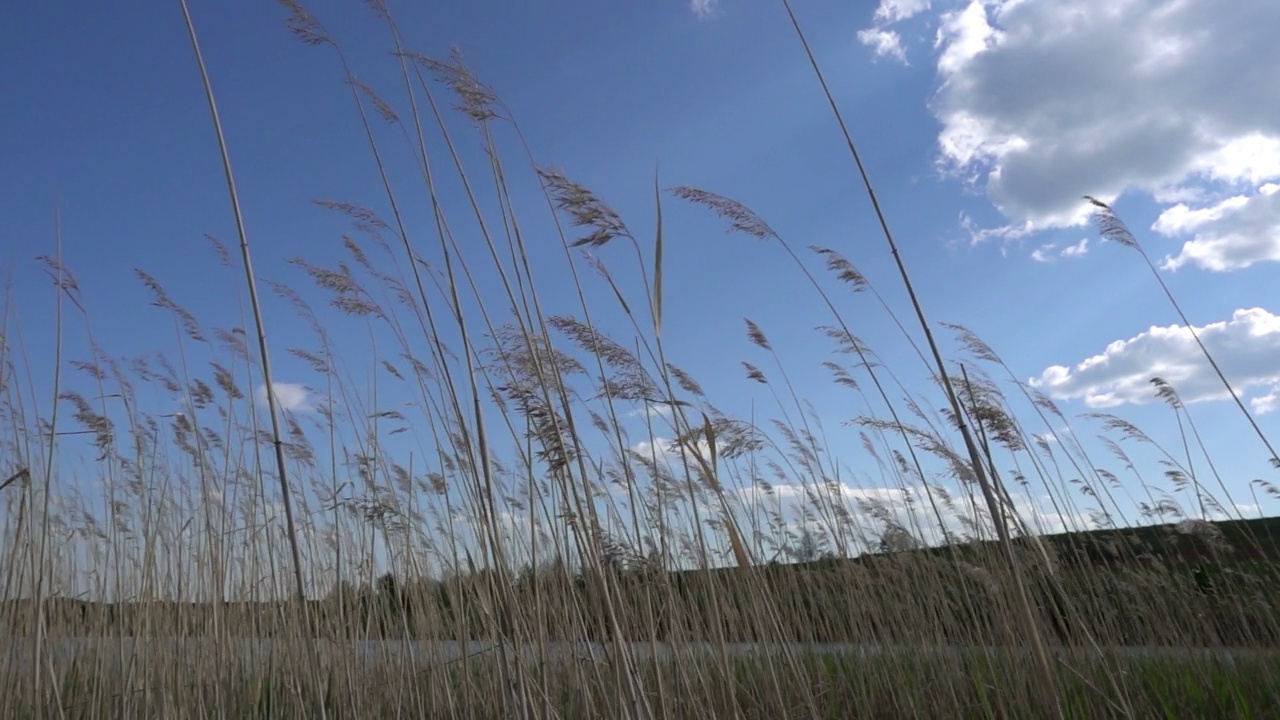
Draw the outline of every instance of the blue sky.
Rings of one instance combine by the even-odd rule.
[[[973,2],[795,0],[794,6],[862,153],[930,319],[965,324],[993,346],[1021,379],[1034,379],[1071,414],[1105,409],[1134,422],[1162,441],[1177,442],[1177,424],[1144,384],[1155,373],[1175,381],[1236,500],[1249,505],[1248,480],[1270,476],[1266,454],[1183,333],[1158,331],[1179,321],[1136,253],[1100,240],[1082,216],[1086,192],[1112,202],[1162,269],[1162,274],[1271,437],[1280,437],[1280,324],[1274,291],[1280,242],[1280,96],[1266,76],[1280,52],[1261,30],[1280,21],[1266,0],[1234,3],[1228,13],[1206,0],[1165,8],[1148,0],[1080,3],[1075,11],[1044,0]],[[537,3],[480,2],[391,5],[409,46],[440,58],[456,43],[474,71],[512,108],[539,162],[560,168],[607,200],[646,244],[654,233],[653,183],[694,185],[739,200],[757,212],[794,246],[828,245],[849,258],[908,321],[904,294],[836,126],[780,2],[604,3],[583,0]],[[0,118],[0,260],[37,388],[47,387],[53,343],[51,290],[32,257],[53,252],[53,217],[62,213],[62,252],[90,304],[94,334],[110,354],[129,357],[174,347],[173,328],[132,273],[142,267],[210,327],[239,324],[239,276],[219,266],[203,235],[235,240],[216,148],[179,6],[128,2],[99,6],[56,2],[18,6],[0,30],[0,62],[7,68]],[[342,219],[313,205],[321,197],[371,206],[390,217],[335,55],[292,39],[276,3],[233,1],[190,4],[230,145],[256,267],[263,278],[308,286],[292,256],[327,266],[342,256]],[[832,320],[778,247],[725,233],[715,217],[666,198],[666,350],[730,414],[774,411],[768,390],[744,380],[740,358],[772,368],[746,340],[743,317],[756,321],[771,339],[800,394],[814,404],[850,466],[859,470],[856,438],[837,426],[858,413],[820,367],[832,348],[813,328]],[[316,1],[307,5],[341,41],[357,74],[407,114],[387,33],[362,3]],[[861,337],[914,388],[925,373],[877,305],[830,284]],[[283,348],[311,343],[282,302],[269,297],[266,315],[281,383],[317,383]],[[574,301],[558,242],[546,236],[535,266],[548,305],[571,313]],[[516,145],[504,136],[522,221],[546,233],[545,209]],[[367,344],[360,324],[336,318],[330,328],[359,378]],[[387,129],[380,136],[396,183],[416,183],[411,149]],[[628,332],[607,293],[579,260],[604,329]],[[633,293],[639,291],[629,249],[609,246],[598,254]],[[479,137],[455,119],[462,154],[484,178]],[[445,190],[446,210],[464,227],[470,212],[456,187]],[[406,189],[409,223],[427,229],[423,195]],[[69,355],[84,357],[83,332],[72,329]],[[488,284],[485,301],[502,307],[500,287]]]

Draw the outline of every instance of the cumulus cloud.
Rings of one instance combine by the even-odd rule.
[[[641,407],[628,410],[624,415],[631,417],[668,418],[672,416],[672,406],[666,404],[652,403]]]
[[[630,447],[630,450],[644,457],[649,458],[655,457],[661,461],[677,450],[677,447],[674,442],[660,437],[656,437],[653,442],[647,441],[642,441]]]
[[[273,382],[274,395],[278,408],[297,413],[310,412],[315,409],[312,396],[312,392],[307,386],[291,383]],[[256,396],[259,403],[265,405],[267,401],[266,388],[265,384],[260,384],[256,390]]]
[[[687,450],[673,440],[661,437],[655,437],[653,441],[640,441],[629,449],[647,459],[655,459],[659,463],[679,464]],[[705,460],[710,460],[710,445],[704,440],[699,440],[693,444],[693,450]],[[697,457],[690,453],[687,458],[691,466],[697,464]]]
[[[1280,86],[1271,74],[1280,63],[1280,45],[1271,38],[1280,23],[1280,2],[1251,0],[1225,4],[1211,0],[1081,0],[1067,4],[1050,0],[974,0],[938,16],[935,44],[939,89],[930,106],[942,125],[938,139],[941,167],[984,189],[987,197],[1019,232],[1077,225],[1087,221],[1086,193],[1109,203],[1122,194],[1140,192],[1164,202],[1200,203],[1180,211],[1188,221],[1198,210],[1213,211],[1226,195],[1280,180]],[[1194,235],[1173,263],[1193,263],[1214,269],[1231,269],[1267,259],[1280,259],[1278,197],[1257,193],[1217,211],[1197,226],[1176,225],[1177,213],[1161,227]]]
[[[719,0],[690,0],[689,5],[690,9],[698,18],[703,19],[710,17],[716,10],[719,4]]]
[[[1269,183],[1260,187],[1255,194],[1229,197],[1216,204],[1193,209],[1183,202],[1163,211],[1153,226],[1155,232],[1172,237],[1191,235],[1192,239],[1185,242],[1179,254],[1165,259],[1164,268],[1175,270],[1189,263],[1213,271],[1226,271],[1244,268],[1262,261],[1280,261],[1280,191],[1280,184]]]
[[[907,60],[899,32],[889,28],[894,24],[911,18],[929,9],[931,0],[881,0],[873,16],[873,25],[857,32],[857,41],[873,49],[876,58],[889,58],[906,66]]]
[[[885,57],[906,64],[906,58],[899,34],[895,31],[875,27],[860,30],[857,34],[858,40],[863,44],[873,48],[876,58]]]
[[[892,23],[908,19],[929,9],[931,4],[930,0],[881,0],[874,14],[875,20],[879,22]]]
[[[1150,402],[1157,399],[1149,379],[1159,376],[1169,382],[1185,403],[1224,399],[1230,397],[1185,326],[1173,325],[1166,327],[1155,326],[1131,338],[1113,342],[1102,352],[1069,367],[1057,365],[1045,369],[1039,377],[1030,379],[1030,384],[1059,399],[1082,399],[1089,407],[1102,408]],[[1271,386],[1273,396],[1280,382],[1280,317],[1260,308],[1237,309],[1229,320],[1209,324],[1194,329],[1237,391],[1242,393],[1251,388]],[[1271,395],[1251,401],[1261,413],[1274,406],[1274,399]]]

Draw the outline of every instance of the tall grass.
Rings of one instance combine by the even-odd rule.
[[[53,282],[57,348],[27,347],[16,307],[6,300],[0,356],[1,631],[9,648],[0,687],[5,717],[1152,717],[1264,717],[1277,711],[1276,543],[1266,522],[1209,523],[1240,514],[1174,387],[1152,381],[1173,412],[1183,447],[1167,450],[1122,417],[1096,414],[1072,421],[964,326],[950,325],[961,351],[949,354],[928,320],[884,214],[877,213],[919,326],[911,331],[867,276],[835,248],[813,247],[807,257],[754,210],[709,190],[655,182],[653,231],[644,233],[568,172],[539,162],[512,110],[455,55],[441,60],[411,50],[387,6],[369,3],[387,33],[400,84],[380,91],[358,79],[339,38],[301,4],[285,1],[286,26],[297,39],[336,60],[379,183],[376,208],[323,198],[345,256],[337,262],[290,261],[296,283],[255,277],[230,161],[191,16],[187,17],[199,82],[208,99],[235,220],[240,262],[212,235],[207,266],[226,273],[225,317],[199,318],[153,274],[136,272],[154,299],[145,317],[169,349],[140,357],[114,356],[94,338],[91,304],[59,253],[41,261]],[[834,344],[831,358],[798,358],[747,319],[742,369],[776,404],[739,418],[722,410],[664,342],[666,262],[680,235],[663,221],[672,201],[707,208],[758,245],[735,251],[785,256],[776,281],[821,303],[818,332]],[[859,447],[833,442],[790,376],[805,364],[821,365],[848,398]],[[858,316],[887,312],[934,383],[916,392],[855,333]],[[307,404],[282,403],[271,372],[282,356],[312,377]],[[1091,422],[1132,482],[1125,482],[1076,440]],[[267,347],[267,324],[310,334],[310,345]],[[388,165],[409,159],[420,181],[396,185]],[[76,334],[89,357],[64,358],[64,338]],[[258,286],[294,315],[268,317]],[[462,142],[481,144],[481,162],[468,165]],[[873,187],[848,139],[869,196]],[[1278,493],[1265,479],[1250,489]]]

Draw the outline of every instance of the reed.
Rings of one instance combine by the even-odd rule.
[[[1168,448],[1116,414],[1069,418],[964,325],[930,322],[849,131],[831,102],[910,305],[895,308],[841,248],[795,246],[782,224],[714,191],[652,179],[653,218],[629,218],[566,170],[539,160],[512,109],[455,54],[440,59],[415,51],[385,3],[368,3],[386,36],[398,83],[385,89],[361,81],[340,37],[299,1],[283,0],[286,30],[334,66],[377,186],[369,206],[327,197],[302,210],[330,218],[341,260],[296,258],[257,277],[209,73],[199,55],[198,24],[182,3],[199,87],[206,97],[237,234],[238,258],[212,235],[200,272],[223,273],[226,302],[217,318],[191,312],[176,281],[137,269],[154,307],[136,309],[166,349],[138,357],[115,354],[94,337],[94,309],[60,252],[40,261],[53,284],[54,349],[26,346],[18,307],[6,298],[0,330],[0,624],[7,649],[0,678],[4,717],[627,717],[1268,717],[1278,712],[1275,595],[1280,586],[1275,519],[1245,519],[1213,460],[1215,453],[1171,383],[1153,378],[1177,441]],[[774,282],[814,298],[816,331],[833,353],[805,358],[765,323],[745,318],[740,370],[765,400],[738,418],[684,368],[669,342],[670,317],[700,310],[675,303],[670,265],[684,238],[667,211],[676,200],[704,208],[728,225],[723,251],[780,259]],[[856,332],[867,314],[884,313],[933,382],[914,388]],[[853,444],[836,440],[792,378],[805,366],[823,367],[848,407]],[[1096,202],[1102,235],[1141,249],[1111,209]],[[283,361],[309,372],[308,389],[279,383],[272,373]],[[307,340],[268,351],[267,327],[297,329]],[[1098,431],[1111,457],[1091,455],[1076,437]],[[789,15],[823,91],[831,99],[795,14]],[[65,357],[64,337],[90,349],[87,357]],[[1258,479],[1250,489],[1280,497],[1274,483]],[[949,351],[936,328],[953,333],[959,350]],[[390,168],[410,160],[408,179]]]

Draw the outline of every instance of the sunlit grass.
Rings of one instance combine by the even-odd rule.
[[[985,342],[961,325],[941,325],[962,348],[952,355],[914,300],[909,324],[839,249],[799,246],[750,208],[708,190],[654,183],[654,232],[642,233],[570,173],[538,163],[511,110],[454,55],[445,61],[409,50],[390,12],[376,1],[401,85],[378,90],[356,79],[338,38],[300,4],[285,2],[288,30],[318,53],[336,57],[365,134],[345,140],[367,147],[382,183],[378,209],[325,198],[345,259],[326,263],[299,258],[266,274],[304,276],[307,286],[257,279],[251,266],[253,228],[237,214],[237,255],[214,237],[198,271],[225,273],[225,317],[198,318],[166,280],[138,270],[155,308],[121,308],[87,296],[56,251],[39,263],[53,281],[59,353],[25,346],[17,321],[28,310],[6,303],[0,352],[0,630],[11,647],[0,683],[4,717],[1151,717],[1266,717],[1276,712],[1276,545],[1270,520],[1245,521],[1193,423],[1171,384],[1153,379],[1183,442],[1171,450],[1114,414],[1072,418],[1016,375]],[[769,412],[743,419],[725,412],[663,343],[664,316],[678,311],[664,264],[674,242],[663,207],[690,202],[727,223],[734,252],[759,253],[786,292],[810,294],[819,312],[807,319],[833,351],[814,359],[774,346],[764,325],[745,321],[746,361],[724,364],[775,401]],[[850,408],[852,442],[836,442],[790,380],[796,368],[822,367]],[[137,313],[167,345],[163,353],[117,356],[93,332],[96,312]],[[887,312],[922,364],[909,372],[885,364],[856,330],[866,312]],[[310,392],[258,394],[284,360],[310,372]],[[309,346],[267,346],[279,327],[310,334]],[[417,177],[398,178],[385,167],[393,153],[415,160]],[[1077,437],[1099,431],[1110,457],[1095,457]],[[459,132],[484,149],[477,164],[459,150]],[[224,145],[223,166],[233,188],[235,144]],[[1100,209],[1105,234],[1124,227],[1108,208]],[[1059,533],[1139,524],[1142,532]],[[923,374],[934,383],[914,390],[902,379]],[[260,313],[259,283],[278,310]],[[1272,483],[1257,479],[1249,490],[1276,496]],[[91,348],[87,357],[63,357],[70,346]],[[532,270],[563,259],[554,275]]]

